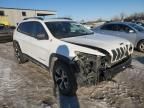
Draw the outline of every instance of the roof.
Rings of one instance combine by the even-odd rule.
[[[47,19],[43,21],[46,22],[57,22],[60,21],[58,22],[63,21],[71,21],[73,20],[65,19],[53,18],[55,19]]]
[[[34,9],[29,9],[17,8],[12,8],[4,7],[0,7],[0,9],[8,9],[21,10],[26,10],[39,11],[47,11],[51,12],[55,12],[57,11],[50,10],[46,10]]]
[[[106,24],[132,24],[132,22],[109,22]]]
[[[28,17],[30,18],[25,18],[22,20],[29,21],[40,20],[46,22],[50,22],[63,21],[72,21],[72,19],[64,18],[52,18],[44,19],[41,17]]]

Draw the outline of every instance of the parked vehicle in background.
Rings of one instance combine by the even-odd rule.
[[[9,26],[3,25],[5,24],[0,24],[0,42],[3,42],[12,41],[13,36],[13,32],[15,28],[16,27]]]
[[[144,23],[140,22],[133,22],[135,23],[143,27],[144,27]]]
[[[86,25],[82,25],[86,28],[89,29],[91,29],[91,27]]]
[[[99,80],[100,76],[106,77],[112,72],[117,72],[126,68],[131,64],[131,55],[133,52],[133,48],[132,44],[128,41],[124,39],[115,37],[108,37],[104,35],[96,34],[82,26],[82,25],[71,20],[65,19],[53,19],[43,20],[39,18],[30,18],[21,22],[18,26],[14,33],[13,42],[14,49],[15,51],[15,55],[19,63],[23,63],[30,60],[36,63],[49,69],[53,76],[54,84],[56,84],[61,94],[66,95],[75,95],[77,88],[77,81],[84,84],[96,84]],[[110,40],[115,40],[113,42]]]
[[[133,43],[134,47],[138,49],[139,51],[144,52],[144,28],[134,23],[128,22],[108,22],[110,23],[105,23],[105,24],[96,28],[93,28],[92,30],[97,33],[106,34],[108,35],[106,36],[111,36],[111,35],[127,39],[128,40]]]

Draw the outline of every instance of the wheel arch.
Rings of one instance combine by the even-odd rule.
[[[138,41],[136,45],[136,48],[138,48],[139,43],[142,41],[144,41],[144,39],[142,39]]]
[[[144,45],[143,47],[144,43],[144,39],[142,39],[138,42],[137,46],[137,50],[141,52],[144,52]]]
[[[49,62],[49,68],[51,72],[53,71],[52,67],[54,66],[55,61],[57,61],[58,60],[67,64],[70,65],[71,61],[72,62],[69,58],[59,54],[53,53],[50,55]]]

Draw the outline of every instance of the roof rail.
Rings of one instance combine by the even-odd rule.
[[[44,20],[43,18],[39,17],[29,17],[27,18],[22,19],[24,20],[33,19]]]
[[[63,19],[72,20],[72,18],[64,17],[57,17],[55,18],[51,18],[54,19]]]

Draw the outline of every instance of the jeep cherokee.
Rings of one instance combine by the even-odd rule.
[[[52,19],[44,20],[40,18],[28,18],[20,22],[14,33],[13,40],[13,44],[15,53],[18,63],[24,63],[29,60],[30,60],[39,65],[47,68],[52,73],[53,77],[54,83],[58,88],[60,93],[64,95],[74,95],[77,89],[77,84],[96,84],[99,80],[101,76],[108,76],[112,72],[116,72],[125,68],[131,64],[131,55],[133,51],[133,47],[131,43],[124,39],[116,37],[109,36],[109,37],[101,34],[97,34],[92,32],[92,31],[87,29],[80,24],[74,21],[66,19]]]

